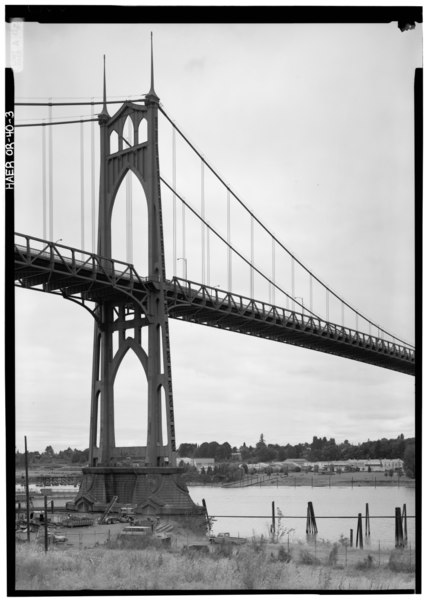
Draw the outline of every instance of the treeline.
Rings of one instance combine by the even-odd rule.
[[[347,440],[338,445],[334,438],[319,437],[314,436],[311,443],[301,443],[294,445],[289,444],[283,445],[267,443],[262,433],[260,439],[254,446],[247,446],[245,442],[239,448],[233,447],[227,442],[220,444],[216,441],[199,444],[185,443],[181,444],[178,450],[179,457],[198,458],[214,458],[216,462],[231,460],[234,453],[237,459],[247,464],[261,462],[282,461],[295,458],[304,459],[311,462],[356,459],[392,459],[399,458],[404,460],[406,466],[414,472],[415,468],[415,438],[409,438],[405,439],[403,434],[393,439],[384,438],[374,441],[369,440],[359,444],[352,444]]]
[[[314,436],[311,443],[301,443],[294,445],[289,444],[283,445],[267,443],[262,433],[259,440],[254,446],[243,444],[239,447],[233,447],[227,442],[220,444],[216,441],[203,443],[199,445],[195,443],[182,443],[178,449],[178,460],[183,457],[194,458],[214,458],[216,463],[229,462],[234,460],[248,464],[262,462],[282,461],[295,458],[304,459],[311,462],[356,459],[389,459],[400,458],[405,462],[405,469],[408,474],[415,475],[415,438],[409,438],[405,439],[403,434],[393,439],[384,438],[374,441],[368,441],[358,444],[352,444],[347,440],[340,444],[336,444],[335,439]],[[28,464],[60,462],[79,464],[87,463],[89,458],[89,449],[81,450],[68,448],[55,453],[53,449],[49,444],[43,452],[28,452]],[[15,454],[16,466],[23,467],[25,463],[25,455],[17,450]]]
[[[28,452],[28,462],[30,466],[38,463],[45,464],[50,464],[56,462],[62,462],[74,464],[83,464],[88,462],[89,458],[89,449],[81,450],[69,448],[55,453],[51,445],[46,447],[45,451],[41,453],[38,451]],[[16,450],[15,455],[15,463],[16,467],[25,467],[25,453],[22,453]]]

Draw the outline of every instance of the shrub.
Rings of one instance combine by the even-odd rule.
[[[277,558],[280,562],[283,562],[288,563],[292,560],[292,556],[290,552],[287,552],[283,546],[280,546],[278,551]]]
[[[363,561],[358,561],[360,562],[356,563],[355,568],[358,570],[367,570],[371,569],[374,565],[374,561],[372,556],[368,555]]]
[[[320,560],[307,550],[301,550],[300,553],[300,563],[306,565],[318,565],[320,564]]]
[[[329,554],[328,559],[328,565],[332,566],[336,566],[338,559],[338,547],[339,549],[338,543],[334,543],[334,544]]]
[[[406,572],[408,573],[415,572],[415,562],[414,558],[411,553],[407,553],[402,550],[393,550],[390,555],[388,565],[389,569],[395,572]]]
[[[225,542],[220,544],[215,544],[214,549],[214,553],[217,557],[226,558],[230,558],[233,554],[233,545],[229,542]]]

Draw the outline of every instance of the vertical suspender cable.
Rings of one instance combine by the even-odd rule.
[[[313,279],[311,273],[309,278],[310,290],[310,311],[313,312]]]
[[[355,328],[357,332],[358,330],[358,315],[359,314],[355,313]]]
[[[133,234],[132,211],[132,177],[129,171],[126,176],[126,236],[127,258],[127,262],[133,263]],[[128,121],[128,137],[131,143],[133,143],[134,136],[133,135],[133,122],[130,118]]]
[[[95,209],[95,141],[94,143],[95,134],[94,121],[91,124],[91,219],[92,241],[92,252],[95,253],[96,249]],[[94,107],[92,104],[91,117],[92,119],[95,115],[94,111]]]
[[[251,216],[250,226],[251,234],[251,256],[250,277],[250,298],[254,299],[254,271],[252,267],[254,264],[254,220],[252,214]]]
[[[202,219],[201,224],[201,240],[202,250],[201,254],[202,268],[202,284],[205,284],[205,225],[204,220],[205,222],[205,209],[204,186],[204,163],[202,159],[201,164],[201,215]]]
[[[342,326],[344,326],[344,303],[341,303],[342,313],[341,315],[342,319]]]
[[[49,175],[49,237],[50,241],[53,241],[53,155],[53,141],[52,132],[53,128],[51,125],[49,128],[49,140],[48,153]],[[49,107],[49,122],[52,122],[52,104]],[[51,103],[52,98],[48,99]]]
[[[209,228],[206,228],[206,282],[209,287],[210,284],[210,232]]]
[[[47,208],[46,185],[46,128],[44,125],[42,128],[42,187],[43,207],[43,211],[42,215],[43,221],[43,239],[46,239],[47,229]]]
[[[292,306],[292,310],[295,310],[295,300],[294,302],[295,296],[295,262],[293,258],[291,260],[291,286]]]
[[[177,202],[175,193],[173,191],[173,276],[176,276],[177,258],[177,235],[176,212],[176,204]],[[172,186],[174,191],[176,188],[176,132],[174,127],[172,125]]]
[[[326,289],[326,321],[329,321],[329,292],[327,288]]]
[[[184,277],[187,278],[188,272],[187,273],[186,253],[186,224],[185,219],[186,221],[185,205],[186,204],[182,203],[182,219],[181,217],[182,225],[182,258],[186,260],[182,260],[183,266]]]
[[[232,292],[231,291],[232,285],[232,257],[230,245],[231,245],[231,226],[230,203],[230,192],[227,188],[227,240],[228,244],[229,244],[227,248],[228,258],[227,272],[228,278],[228,291]]]
[[[271,299],[270,297],[271,304],[275,304],[275,288],[273,284],[275,283],[275,241],[273,236],[272,238],[272,274],[271,295]]]
[[[80,126],[80,185],[81,207],[81,249],[84,250],[85,234],[85,226],[84,211],[85,207],[84,188],[84,133],[83,124],[81,121]]]

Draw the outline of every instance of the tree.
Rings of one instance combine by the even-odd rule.
[[[404,465],[404,469],[408,477],[415,478],[415,442],[409,443],[407,442],[403,457]]]
[[[53,449],[51,445],[48,445],[46,448],[44,454],[52,458],[54,455],[55,454]]]
[[[263,433],[261,433],[259,442],[256,445],[256,449],[258,450],[262,448],[266,447],[266,445]]]
[[[178,449],[178,454],[180,457],[184,457],[193,458],[195,450],[196,450],[197,446],[197,444],[193,443],[181,443]]]

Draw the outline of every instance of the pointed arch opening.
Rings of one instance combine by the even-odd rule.
[[[157,330],[159,338],[160,350],[160,372],[164,374],[164,363],[163,344],[163,340],[162,329],[161,325],[157,325]]]
[[[118,369],[114,383],[115,444],[120,447],[145,446],[147,438],[148,387],[144,369],[134,351],[130,349],[124,357]]]
[[[148,215],[147,202],[143,187],[133,171],[129,170],[122,181],[115,197],[111,220],[112,246],[112,257],[117,260],[123,261],[134,265],[139,275],[144,276],[148,275]]]
[[[165,391],[163,384],[160,388],[161,415],[162,435],[162,440],[164,446],[168,445],[169,439],[168,435],[167,408],[167,399]]]
[[[112,154],[118,152],[119,148],[119,138],[118,133],[114,130],[113,130],[110,135],[110,146],[109,150],[110,154]]]
[[[100,440],[100,391],[97,391],[95,396],[96,416],[96,424],[94,442],[96,448],[99,448]]]
[[[134,146],[134,125],[132,120],[130,116],[128,116],[125,121],[123,128],[122,134],[123,140],[123,149],[129,148]]]
[[[148,137],[147,120],[144,118],[142,118],[139,125],[138,132],[138,144],[144,143],[148,141]]]

